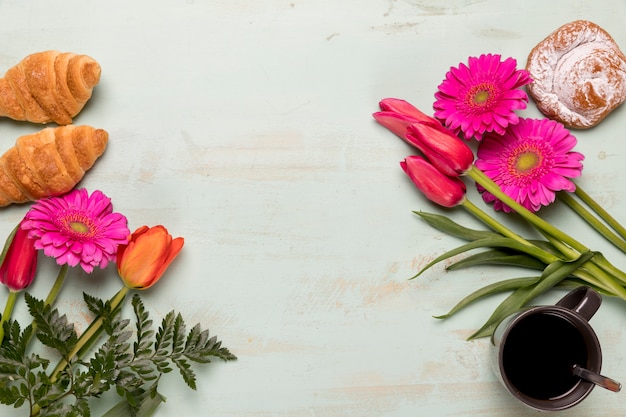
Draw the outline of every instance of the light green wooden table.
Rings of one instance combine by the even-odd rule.
[[[512,399],[489,370],[489,341],[464,341],[486,319],[499,300],[496,296],[443,323],[434,319],[475,288],[518,271],[494,267],[447,273],[439,266],[413,281],[408,280],[422,265],[459,242],[427,227],[410,213],[414,210],[438,210],[415,191],[397,163],[413,151],[370,119],[381,97],[401,97],[426,110],[432,105],[433,93],[450,67],[485,52],[515,57],[522,67],[531,48],[559,25],[582,17],[600,24],[626,48],[626,4],[621,0],[517,0],[513,1],[479,0],[264,0],[0,1],[0,73],[29,53],[50,48],[89,54],[102,63],[102,78],[91,101],[75,121],[109,130],[109,149],[80,185],[103,191],[113,199],[115,209],[127,215],[132,226],[163,224],[176,236],[185,236],[186,248],[161,282],[146,294],[146,305],[156,316],[178,308],[190,322],[202,321],[240,360],[198,369],[198,393],[181,387],[178,375],[167,375],[162,386],[167,399],[157,416],[296,417],[532,416],[537,414]],[[622,107],[595,129],[575,133],[586,159],[581,184],[618,217],[626,221],[624,124],[626,109]],[[626,383],[626,303],[607,299],[592,321],[605,351],[603,371]],[[90,276],[72,272],[73,284],[64,288],[59,306],[72,317],[81,317],[80,297],[83,290],[105,297],[118,288],[113,269]],[[562,415],[578,417],[613,417],[626,414],[625,396],[597,389],[581,405]],[[1,120],[0,146],[7,149],[19,135],[35,132],[38,126]],[[545,214],[596,248],[592,234],[555,209]],[[28,207],[11,206],[0,213],[0,235],[6,236]],[[626,256],[605,250],[619,266],[626,267]],[[37,281],[32,293],[43,297],[49,287]],[[540,299],[551,304],[564,294],[557,290]],[[540,116],[532,104],[523,114],[530,117]],[[449,213],[459,221],[469,220],[463,212]],[[3,407],[2,416],[23,415]]]

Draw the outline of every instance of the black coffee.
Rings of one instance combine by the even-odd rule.
[[[517,390],[526,395],[536,399],[545,400],[557,398],[569,392],[581,380],[572,374],[573,365],[587,366],[587,350],[585,341],[572,322],[562,316],[552,313],[536,313],[524,317],[509,333],[504,346],[502,355],[504,372]]]

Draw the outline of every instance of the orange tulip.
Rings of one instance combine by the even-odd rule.
[[[173,239],[165,227],[159,225],[153,227],[143,226],[137,229],[129,238],[128,244],[118,246],[117,261],[118,272],[125,285],[129,288],[142,290],[150,287],[158,281],[170,264],[182,249],[185,240],[181,237]]]

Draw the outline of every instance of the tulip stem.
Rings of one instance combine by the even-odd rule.
[[[541,249],[508,228],[489,215],[474,204],[467,198],[463,201],[462,205],[468,212],[476,217],[494,230],[506,237],[516,240],[518,242],[530,247],[534,249],[534,256],[538,258],[544,263],[549,264],[559,259],[554,255]]]
[[[626,301],[626,289],[615,280],[616,277],[606,272],[598,263],[594,263],[593,258],[582,266],[594,277],[602,281],[604,287],[612,292],[614,296],[618,297]]]
[[[69,363],[87,343],[93,343],[92,339],[94,336],[99,334],[99,330],[102,326],[104,320],[102,316],[98,316],[94,320],[83,334],[79,338],[76,344],[66,358],[61,359],[55,368],[50,377],[51,382],[55,382],[59,373],[68,366]],[[125,298],[130,288],[124,286],[110,301],[110,305],[111,311],[115,310]]]
[[[12,314],[19,292],[10,290],[5,306],[5,308],[0,321],[0,346],[4,338],[4,324],[8,321]]]

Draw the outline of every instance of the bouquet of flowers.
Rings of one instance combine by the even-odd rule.
[[[190,362],[209,363],[216,357],[225,361],[237,359],[232,353],[198,324],[188,329],[182,315],[172,310],[163,319],[156,330],[139,293],[156,284],[183,248],[183,237],[173,238],[164,226],[141,226],[130,234],[127,217],[113,210],[111,200],[99,190],[90,194],[84,189],[75,189],[62,196],[46,198],[35,202],[8,238],[0,259],[0,281],[9,289],[6,305],[0,321],[0,402],[17,408],[25,406],[30,416],[90,416],[90,401],[113,389],[122,397],[121,401],[102,417],[151,416],[165,397],[157,390],[161,375],[177,369],[189,388],[196,389],[196,377]],[[84,293],[84,302],[93,320],[79,336],[74,325],[54,305],[70,268],[80,268],[89,275],[96,268],[106,268],[109,263],[116,263],[121,285],[120,291],[105,300]],[[25,291],[36,279],[39,250],[57,262],[61,269],[45,300],[37,299]],[[21,294],[33,320],[25,325],[11,318],[13,309]],[[129,297],[132,308],[132,320],[121,310]]]
[[[433,118],[401,99],[387,98],[380,101],[380,111],[373,114],[375,120],[418,150],[422,155],[410,155],[399,164],[415,185],[428,199],[446,208],[463,207],[487,226],[486,230],[469,229],[443,215],[418,211],[417,215],[430,225],[468,243],[442,254],[419,271],[416,276],[438,263],[472,251],[469,255],[450,264],[448,270],[479,265],[514,265],[538,272],[529,276],[506,279],[492,283],[470,294],[439,319],[450,317],[468,305],[488,295],[505,292],[509,293],[483,325],[470,338],[489,337],[504,318],[524,307],[541,294],[556,286],[590,286],[603,294],[626,300],[626,274],[602,255],[546,221],[538,213],[541,208],[557,201],[564,203],[612,244],[626,253],[626,230],[572,179],[581,176],[583,155],[573,150],[577,142],[575,137],[560,123],[553,120],[520,118],[515,111],[526,108],[528,96],[521,88],[533,81],[527,71],[516,69],[517,61],[512,58],[502,60],[501,55],[485,54],[478,57],[470,57],[467,63],[451,68],[435,94]],[[538,236],[525,238],[471,202],[467,196],[466,179],[472,180],[486,203],[493,204],[493,208],[522,218],[538,232]],[[471,140],[476,144],[476,156],[468,144]]]

